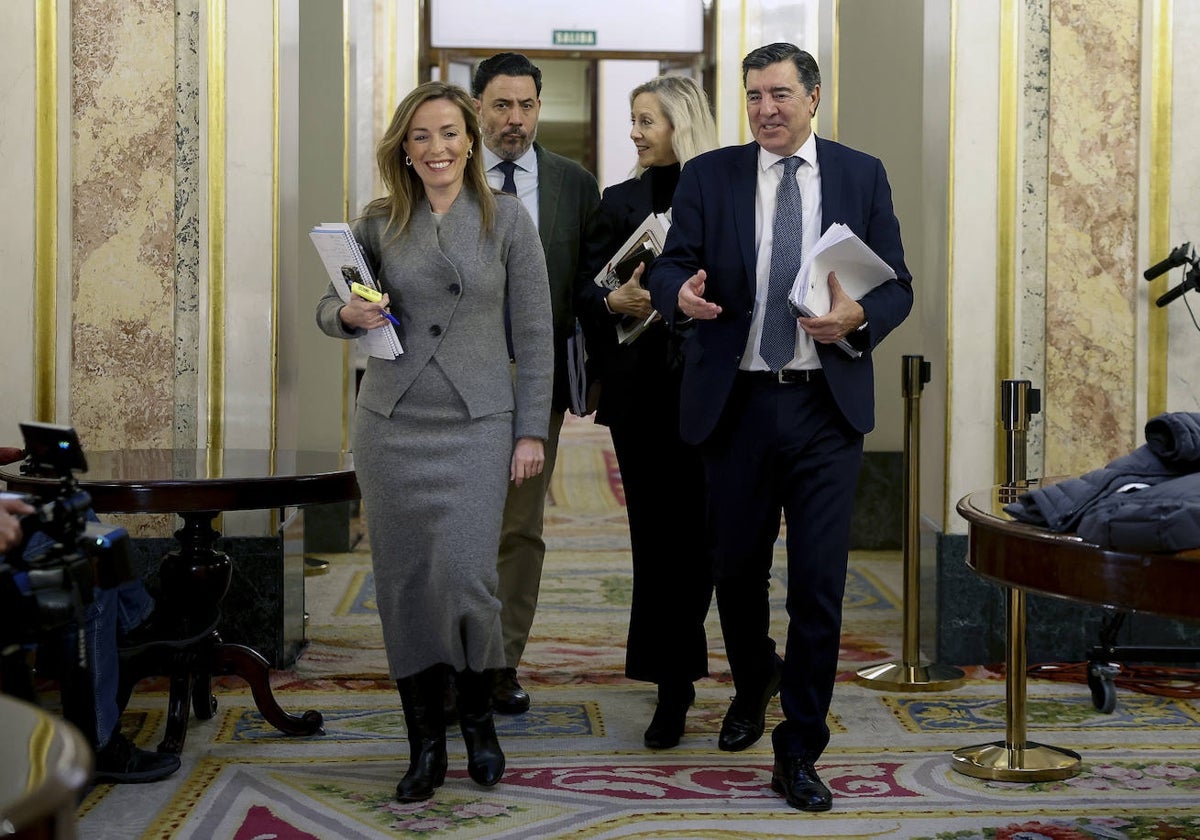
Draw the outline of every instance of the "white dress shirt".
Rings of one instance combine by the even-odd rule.
[[[537,228],[539,222],[538,215],[538,170],[536,153],[531,143],[527,152],[515,161],[516,165],[513,175],[518,195]],[[501,190],[504,179],[503,172],[495,167],[502,159],[484,145],[484,166],[488,182],[495,190]]]
[[[770,370],[759,354],[759,346],[768,287],[773,239],[773,224],[778,186],[784,170],[778,163],[783,157],[759,148],[755,209],[756,267],[756,291],[751,324],[747,344],[739,367],[743,370]],[[796,174],[802,202],[802,253],[807,254],[820,238],[822,217],[820,170],[817,161],[815,135],[811,134],[794,156],[804,160]],[[786,369],[821,368],[814,341],[797,324],[797,345],[793,360],[785,365]]]

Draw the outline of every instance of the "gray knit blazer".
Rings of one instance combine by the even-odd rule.
[[[509,195],[498,195],[495,225],[490,236],[483,236],[478,205],[473,192],[466,186],[436,227],[427,200],[418,201],[406,230],[400,236],[385,230],[386,218],[375,216],[358,220],[353,229],[381,289],[390,296],[390,310],[400,322],[398,334],[404,352],[393,361],[370,357],[356,403],[388,417],[416,376],[433,358],[451,381],[474,418],[515,409],[514,437],[547,438],[553,374],[552,319],[545,257],[536,228],[520,201]],[[315,312],[318,325],[328,335],[349,340],[364,333],[345,329],[338,315],[343,303],[331,283]],[[513,350],[517,369],[515,397],[503,317],[506,295],[511,313]]]

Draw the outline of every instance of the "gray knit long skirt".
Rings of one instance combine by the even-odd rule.
[[[497,554],[512,453],[512,416],[509,412],[471,419],[461,398],[435,362],[430,362],[403,396],[389,419],[359,406],[354,427],[354,461],[367,518],[377,600],[391,679],[402,679],[442,662],[459,670],[497,668],[505,666],[497,589]]]

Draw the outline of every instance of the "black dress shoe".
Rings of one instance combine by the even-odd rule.
[[[718,741],[719,748],[724,751],[741,751],[751,746],[761,738],[765,729],[765,712],[770,700],[779,690],[781,675],[780,669],[777,664],[768,682],[761,692],[745,699],[741,694],[735,696],[723,721]]]
[[[644,734],[644,744],[648,749],[667,749],[677,746],[684,731],[687,712],[695,698],[695,690],[691,683],[681,685],[659,684],[658,702],[652,719]]]
[[[515,668],[496,669],[492,689],[492,706],[495,711],[504,714],[518,714],[526,712],[530,706],[530,698],[527,692],[523,689],[518,680]]]
[[[832,806],[832,795],[829,789],[820,779],[812,762],[806,759],[786,756],[776,756],[772,779],[772,789],[784,796],[789,805],[801,811],[812,812],[829,811]]]
[[[171,753],[151,752],[137,747],[119,732],[115,732],[103,749],[97,752],[93,783],[141,783],[158,781],[172,775],[181,765],[179,757]]]

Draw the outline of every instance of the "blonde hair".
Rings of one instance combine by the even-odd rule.
[[[406,229],[416,203],[425,196],[424,184],[411,166],[405,163],[406,155],[403,146],[416,111],[423,104],[432,100],[445,99],[458,106],[462,113],[466,130],[471,142],[470,148],[482,150],[483,144],[478,118],[473,101],[465,90],[457,85],[436,81],[421,84],[408,94],[395,110],[393,117],[376,150],[377,165],[388,195],[371,201],[364,210],[364,216],[388,216],[388,227],[397,237]],[[485,175],[482,160],[484,155],[480,152],[469,155],[465,162],[464,184],[470,188],[480,208],[483,232],[490,233],[495,219],[496,201]]]
[[[706,94],[692,78],[679,75],[666,75],[657,77],[634,88],[630,95],[631,107],[638,94],[649,93],[655,95],[664,114],[672,127],[672,148],[681,166],[693,157],[718,147],[717,131]],[[645,168],[638,163],[633,170],[634,177],[640,177]]]

